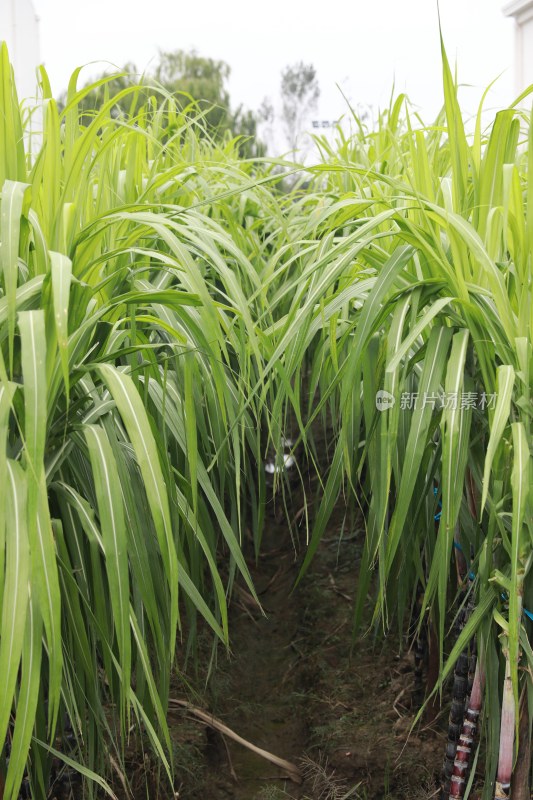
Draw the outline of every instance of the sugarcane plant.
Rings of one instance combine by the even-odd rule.
[[[0,472],[5,502],[0,503],[0,734],[2,798],[17,798],[22,782],[34,798],[48,797],[51,766],[68,763],[88,779],[84,791],[94,795],[96,785],[106,790],[106,752],[113,750],[116,764],[121,762],[133,720],[172,781],[171,743],[165,714],[177,641],[193,642],[199,617],[223,643],[228,641],[227,586],[239,572],[255,594],[239,545],[243,511],[251,506],[240,479],[249,474],[262,494],[255,404],[248,390],[260,361],[246,295],[247,281],[258,286],[254,268],[234,236],[224,228],[210,198],[224,193],[234,209],[224,211],[245,242],[245,218],[251,223],[263,191],[239,165],[235,143],[214,144],[191,109],[179,112],[169,94],[155,86],[158,101],[136,108],[136,87],[129,89],[130,119],[114,119],[111,100],[96,111],[91,124],[81,125],[79,103],[90,87],[77,90],[78,73],[73,76],[64,110],[59,112],[43,69],[40,74],[43,100],[41,146],[30,160],[25,150],[27,143],[7,48],[2,44],[0,55]],[[255,504],[258,534],[262,524]],[[243,345],[253,343],[249,358]],[[234,369],[242,356],[243,372]]]
[[[530,459],[531,425],[531,270],[533,251],[533,211],[529,202],[533,176],[533,126],[519,102],[499,113],[484,133],[482,104],[471,137],[465,132],[454,79],[442,46],[445,104],[436,125],[426,129],[410,113],[402,96],[382,118],[383,132],[359,132],[325,153],[325,163],[316,169],[317,178],[335,198],[322,218],[323,227],[344,235],[382,217],[371,248],[360,254],[361,270],[366,273],[366,297],[353,308],[338,309],[337,323],[320,353],[324,370],[319,408],[334,397],[339,421],[336,447],[304,570],[312,557],[324,528],[324,519],[339,493],[363,479],[369,499],[366,540],[360,572],[357,617],[361,622],[374,573],[377,579],[375,614],[386,630],[395,618],[402,630],[420,582],[424,588],[423,616],[430,615],[437,631],[441,656],[440,686],[459,662],[463,681],[467,669],[465,648],[475,645],[478,664],[471,677],[470,698],[453,710],[455,730],[448,755],[446,796],[461,797],[470,791],[475,776],[466,781],[471,754],[477,760],[479,744],[471,745],[484,698],[479,727],[487,742],[483,798],[510,797],[513,774],[527,775],[529,768],[517,770],[520,725],[519,698],[524,690],[529,700],[520,707],[527,720],[533,697],[530,611],[533,599]],[[453,550],[459,548],[470,557],[469,603],[472,610],[448,656],[444,661],[452,597],[461,598],[462,580],[452,581]],[[435,528],[436,486],[442,503],[440,524]],[[523,785],[512,788],[514,798],[525,796]],[[472,515],[472,494],[480,499]],[[529,762],[528,749],[519,756]]]

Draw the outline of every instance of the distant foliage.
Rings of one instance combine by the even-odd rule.
[[[116,98],[117,102],[112,106],[111,114],[117,118],[133,118],[140,107],[150,102],[154,108],[164,101],[160,88],[173,95],[177,108],[194,116],[200,116],[205,123],[204,128],[206,133],[218,140],[231,136],[240,137],[238,147],[241,157],[256,157],[264,154],[264,145],[257,139],[257,114],[240,106],[232,111],[227,83],[230,73],[230,66],[225,62],[201,56],[195,51],[176,50],[172,51],[160,51],[156,62],[149,72],[141,75],[136,66],[130,62],[117,72],[105,71],[101,76],[94,78],[84,87],[88,90],[78,103],[83,124],[89,125],[98,109],[107,101]],[[60,99],[60,107],[64,107],[66,99],[64,94]]]
[[[316,108],[320,93],[315,66],[300,61],[293,65],[289,65],[282,71],[280,89],[282,104],[281,118],[285,134],[290,148],[293,153],[297,152],[299,138],[304,128],[305,124],[309,122],[310,115]]]

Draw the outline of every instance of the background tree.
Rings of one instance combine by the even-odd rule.
[[[265,147],[257,138],[257,119],[255,113],[240,106],[232,113],[227,83],[230,73],[230,67],[226,62],[202,56],[195,51],[176,50],[172,51],[160,51],[154,68],[143,76],[142,81],[146,89],[119,99],[112,111],[113,116],[128,116],[154,92],[150,84],[159,84],[173,95],[178,107],[184,111],[194,100],[197,110],[205,120],[207,132],[217,140],[230,136],[239,136],[239,154],[243,157],[255,157],[264,155]],[[83,124],[89,124],[95,113],[105,101],[118,96],[123,90],[139,86],[141,75],[133,63],[129,63],[118,73],[105,72],[90,82],[91,89],[78,103]],[[64,94],[59,101],[63,107],[67,99]]]
[[[300,61],[293,65],[289,65],[281,72],[281,92],[282,108],[281,112],[283,128],[291,151],[295,153],[298,146],[298,139],[310,115],[316,108],[320,93],[315,66]]]
[[[234,134],[240,137],[238,148],[241,158],[256,158],[265,156],[267,147],[258,134],[258,114],[248,109],[245,109],[241,104],[233,116],[231,128]]]
[[[272,101],[269,97],[265,97],[262,102],[256,114],[257,125],[259,126],[261,139],[265,144],[265,149],[267,148],[272,149],[275,141],[275,128],[276,114],[274,105]]]
[[[183,50],[160,51],[158,63],[154,72],[155,79],[166,89],[173,94],[184,94],[182,102],[185,107],[190,101],[188,95],[198,102],[205,115],[209,128],[216,133],[221,133],[232,127],[233,120],[230,110],[230,96],[226,85],[230,74],[230,67],[226,62],[201,56],[194,50],[187,52]]]
[[[136,65],[129,61],[121,70],[113,71],[106,70],[98,76],[85,84],[84,89],[91,89],[78,101],[78,107],[80,111],[80,122],[85,125],[89,125],[97,110],[108,100],[118,96],[122,92],[138,84],[140,78]],[[129,99],[120,101],[112,108],[111,115],[115,118],[128,112],[132,101],[131,96]],[[67,102],[67,91],[58,97],[58,103],[60,110],[64,108]]]

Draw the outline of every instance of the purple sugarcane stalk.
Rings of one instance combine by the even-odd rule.
[[[453,692],[448,731],[448,740],[444,765],[442,799],[463,797],[470,764],[471,752],[481,708],[484,676],[475,654],[475,643],[471,643],[471,648],[467,645],[455,663]],[[458,584],[464,599],[470,583],[471,595],[460,615],[458,635],[460,634],[473,610],[474,600],[471,583],[472,579],[469,570],[467,560],[460,543],[460,527],[457,523],[454,535],[455,557]],[[473,518],[477,520],[478,492],[470,470],[467,471],[465,487],[469,510]]]
[[[451,706],[450,710],[448,728],[448,739],[446,747],[446,755],[443,770],[443,790],[442,795],[445,800],[449,797],[459,741],[460,736],[463,732],[466,717],[467,701],[472,694],[477,660],[476,662],[475,650],[472,645],[467,645],[460,654],[455,664]],[[461,610],[459,624],[459,636],[471,613],[473,604],[473,596]]]
[[[463,798],[470,765],[472,749],[478,724],[479,716],[481,711],[484,679],[483,673],[478,659],[471,692],[469,700],[457,746],[451,779],[448,800],[455,800]]]

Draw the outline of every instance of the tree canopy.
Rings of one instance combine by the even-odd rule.
[[[113,116],[130,116],[148,96],[153,96],[157,106],[157,91],[158,87],[172,94],[179,110],[190,112],[204,120],[206,133],[218,140],[228,136],[242,136],[239,146],[240,155],[244,157],[256,157],[264,154],[265,147],[257,138],[257,119],[255,113],[241,105],[232,111],[227,83],[230,73],[230,66],[224,61],[201,56],[195,51],[176,50],[172,51],[160,51],[155,67],[141,76],[135,64],[127,63],[122,70],[115,72],[106,71],[90,81],[91,90],[79,101],[82,122],[87,125],[103,103],[117,96],[117,103],[113,110]],[[138,87],[139,83],[146,88],[137,91],[135,95],[120,95],[128,88]],[[60,104],[66,104],[66,95],[60,97]]]
[[[316,107],[320,94],[320,90],[314,65],[300,61],[292,65],[288,65],[282,72],[281,77],[282,122],[287,140],[292,151],[297,152],[298,138],[302,131],[309,115]]]

